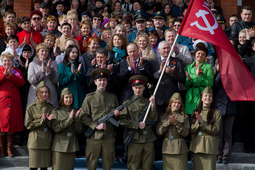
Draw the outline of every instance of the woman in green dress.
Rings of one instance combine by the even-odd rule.
[[[46,170],[48,169],[46,168],[51,166],[51,161],[52,153],[51,155],[52,135],[50,128],[51,127],[50,120],[51,120],[53,115],[51,113],[54,108],[54,106],[46,101],[51,98],[51,94],[50,89],[46,86],[44,81],[41,81],[38,86],[36,91],[36,95],[37,97],[36,101],[28,106],[26,112],[25,125],[28,130],[30,130],[28,141],[27,145],[29,150],[29,164],[30,170],[36,170],[37,168],[41,168],[41,170]]]
[[[216,170],[216,160],[218,151],[217,140],[216,136],[219,131],[221,120],[221,115],[220,111],[212,107],[213,95],[213,91],[210,87],[206,87],[202,93],[201,99],[197,108],[193,113],[191,117],[192,120],[191,131],[192,138],[190,146],[190,151],[194,153],[193,156],[193,170],[200,170],[204,169],[209,170]]]
[[[82,132],[82,125],[79,120],[80,114],[81,109],[77,110],[73,108],[74,106],[74,100],[72,92],[67,88],[64,88],[61,93],[61,97],[59,103],[59,108],[53,110],[52,115],[53,113],[52,123],[52,127],[56,134],[54,138],[52,146],[53,156],[52,169],[55,170],[69,170],[74,169],[75,156],[75,152],[79,150],[78,138],[77,138],[76,134]]]
[[[191,64],[186,67],[186,78],[185,87],[188,88],[185,101],[185,113],[191,115],[192,113],[197,107],[200,99],[201,93],[207,86],[211,87],[213,86],[214,78],[214,74],[212,66],[206,62],[206,56],[208,55],[208,51],[206,47],[199,45],[201,46],[197,46],[194,53],[195,53],[195,61]]]

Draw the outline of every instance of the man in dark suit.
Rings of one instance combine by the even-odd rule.
[[[116,73],[117,74],[118,82],[120,82],[122,86],[121,90],[122,88],[120,99],[120,103],[129,98],[133,96],[133,92],[131,88],[128,83],[129,78],[133,76],[134,75],[143,75],[148,78],[149,82],[149,83],[153,82],[153,76],[154,71],[153,67],[149,61],[145,60],[141,57],[139,57],[139,49],[136,43],[130,43],[127,47],[127,53],[128,55],[126,59],[122,60],[122,61],[119,66]],[[150,97],[150,95],[148,89],[145,92],[144,97]]]
[[[96,64],[88,68],[86,75],[86,82],[88,86],[87,88],[87,92],[90,93],[96,91],[96,84],[95,86],[94,81],[91,77],[91,74],[95,69],[100,68],[106,68],[110,71],[111,75],[109,76],[107,85],[106,89],[107,91],[115,94],[116,95],[117,95],[119,91],[118,88],[118,83],[113,72],[114,67],[113,64],[108,64],[108,60],[107,62],[108,56],[108,50],[103,48],[98,48],[96,52]]]
[[[163,41],[159,43],[158,50],[160,54],[160,57],[158,57],[152,60],[151,61],[154,67],[155,72],[153,76],[154,76],[155,79],[159,79],[160,75],[162,72],[164,65],[167,64],[167,65],[166,69],[163,76],[156,94],[156,101],[157,109],[159,116],[163,113],[164,113],[166,108],[173,93],[178,92],[178,83],[184,83],[186,77],[185,73],[184,66],[181,59],[177,58],[171,56],[169,62],[167,63],[166,62],[168,56],[170,51],[170,45],[167,41]]]

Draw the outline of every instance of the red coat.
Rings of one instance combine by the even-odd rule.
[[[19,45],[23,43],[26,35],[27,35],[27,44],[28,44],[32,45],[30,41],[30,36],[32,31],[33,40],[37,45],[43,42],[43,39],[41,33],[36,31],[35,31],[33,28],[31,32],[27,32],[24,30],[18,33],[17,35],[19,39]]]
[[[23,86],[25,83],[24,79],[23,79],[21,71],[18,69],[14,68],[14,72],[12,76],[7,76],[4,74],[4,70],[5,70],[3,66],[0,66],[0,111],[1,109],[0,116],[0,131],[3,132],[14,132],[23,131],[24,123],[23,117],[21,100],[20,96],[19,87]]]

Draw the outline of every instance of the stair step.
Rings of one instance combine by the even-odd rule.
[[[4,157],[0,158],[0,165],[4,167],[28,167],[29,163],[29,161],[28,156],[16,156],[14,157]]]
[[[255,155],[253,152],[252,154],[248,153],[243,153],[233,152],[229,161],[231,163],[242,163],[240,164],[244,163],[251,164],[255,164]]]
[[[255,164],[246,164],[234,163],[230,163],[226,165],[222,164],[217,164],[216,166],[216,170],[254,170],[255,168]]]
[[[244,153],[245,152],[244,145],[244,144],[239,142],[235,142],[232,148],[232,152],[243,152]]]

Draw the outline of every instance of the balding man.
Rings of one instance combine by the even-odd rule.
[[[152,76],[154,72],[153,67],[149,61],[145,60],[141,57],[139,57],[139,49],[136,43],[130,43],[127,47],[127,54],[128,54],[127,58],[121,61],[119,66],[120,67],[115,70],[117,73],[118,82],[122,85],[121,89],[122,89],[120,98],[120,102],[122,102],[126,99],[132,97],[133,93],[131,88],[128,84],[128,81],[131,76],[136,75],[142,75],[146,77],[148,77],[148,81],[151,82],[154,80]],[[145,90],[145,97],[149,97],[149,95],[148,90]]]
[[[166,61],[170,51],[170,45],[167,41],[163,41],[159,43],[158,50],[160,54],[160,57],[156,57],[155,59],[151,60],[152,63],[156,72],[154,74],[154,79],[158,79],[161,73],[162,74],[164,74],[162,79],[155,97],[156,97],[156,101],[157,109],[159,115],[165,112],[166,107],[168,106],[169,100],[173,94],[173,93],[178,92],[178,83],[184,83],[186,77],[185,73],[184,66],[181,59],[174,57],[171,56],[169,61],[167,64]],[[166,70],[162,73],[163,68],[166,63],[167,65]]]

